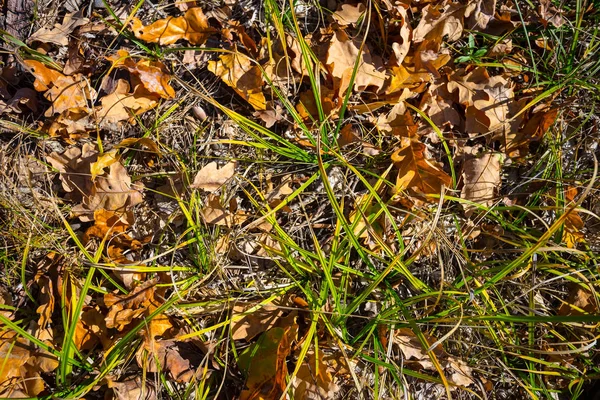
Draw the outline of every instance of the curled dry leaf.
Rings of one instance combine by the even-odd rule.
[[[38,111],[39,103],[38,105],[37,95],[35,91],[29,88],[19,88],[12,97],[8,98],[4,101],[0,100],[0,115],[6,112],[22,113],[24,109],[23,106],[25,107],[34,113]]]
[[[80,351],[91,350],[100,342],[104,348],[108,348],[110,344],[110,340],[108,338],[105,317],[98,307],[84,306],[80,316],[77,320],[75,331],[75,335],[73,341],[76,347]]]
[[[440,194],[442,186],[451,187],[452,183],[452,178],[447,174],[433,161],[426,157],[426,146],[415,138],[402,137],[401,147],[393,153],[391,157],[394,164],[398,169],[398,174],[395,191],[408,190],[409,194],[421,196],[431,194]]]
[[[461,191],[461,198],[487,206],[492,205],[501,183],[501,179],[500,175],[502,155],[499,153],[486,153],[479,155],[469,156],[464,162],[462,167],[463,187]],[[465,209],[468,215],[476,208],[472,205],[464,204]]]
[[[247,56],[237,51],[237,49],[233,49],[231,53],[221,55],[218,61],[208,61],[208,70],[219,77],[238,94],[244,99],[256,110],[266,110],[266,100],[262,91],[263,79],[261,69]]]
[[[87,18],[82,17],[83,11],[78,11],[72,13],[66,14],[63,20],[62,24],[56,24],[51,28],[43,27],[30,36],[26,41],[30,44],[34,42],[51,43],[66,47],[69,43],[69,36],[76,28],[89,22]]]
[[[34,60],[24,60],[23,63],[32,70],[32,73],[36,79],[34,82],[34,87],[37,91],[44,92],[44,96],[52,103],[51,107],[44,113],[48,117],[57,114],[72,108],[88,108],[88,103],[95,99],[96,93],[87,80],[80,74],[76,74],[71,76],[67,76],[56,70],[50,68],[38,61]]]
[[[138,18],[132,18],[132,31],[137,38],[151,43],[158,43],[162,45],[172,44],[183,38],[193,45],[202,45],[216,30],[209,25],[208,19],[204,14],[201,8],[195,7],[187,10],[183,16],[177,17],[170,17],[156,21],[150,25],[144,26]]]
[[[192,188],[205,190],[209,192],[213,192],[217,190],[233,177],[235,174],[236,162],[229,162],[219,169],[217,162],[211,162],[204,167],[197,173],[191,186]]]
[[[115,55],[106,58],[112,62],[114,68],[126,69],[133,77],[132,81],[133,87],[137,86],[137,81],[142,84],[148,93],[155,94],[166,99],[170,99],[175,97],[175,90],[170,86],[169,82],[171,78],[164,64],[159,61],[154,61],[146,59],[141,59],[136,62],[129,54],[126,50],[119,50]]]

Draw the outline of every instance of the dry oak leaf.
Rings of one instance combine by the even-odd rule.
[[[130,93],[130,86],[128,82],[120,78],[113,92],[101,98],[101,106],[96,108],[95,112],[100,125],[106,127],[114,126],[123,121],[134,123],[135,119],[134,116],[141,114],[157,106],[158,104],[159,96],[148,92],[142,84],[137,85],[132,93]]]
[[[479,155],[474,155],[470,156],[464,161],[462,169],[463,185],[461,192],[461,198],[490,207],[494,203],[494,199],[501,184],[501,179],[500,172],[501,168],[502,154],[489,152]],[[463,204],[466,211],[469,215],[476,207],[469,204]]]
[[[269,59],[268,62],[263,64],[264,74],[272,82],[280,87],[286,94],[288,90],[288,85],[290,81],[298,81],[308,74],[307,68],[304,60],[302,56],[301,46],[296,38],[290,35],[285,35],[285,44],[281,40],[277,40],[274,45],[270,45],[265,38],[263,49],[271,48],[271,51],[266,54],[261,54],[261,56]]]
[[[105,316],[106,328],[115,328],[121,331],[135,319],[143,315],[150,305],[153,299],[156,288],[156,281],[148,281],[137,287],[130,293],[126,295],[121,295],[110,293],[105,294],[104,299],[105,306],[109,308],[108,314]]]
[[[225,208],[221,203],[218,195],[210,194],[206,205],[201,212],[204,219],[207,224],[211,224],[228,227],[229,228],[242,224],[248,217],[246,214],[237,210],[237,204],[234,198],[230,202],[229,207]]]
[[[244,99],[256,110],[266,110],[266,100],[262,90],[262,86],[264,82],[261,70],[250,58],[234,49],[232,53],[221,55],[218,61],[209,61],[207,69],[219,77],[238,94]]]
[[[321,109],[325,117],[334,117],[337,113],[338,107],[334,99],[335,91],[325,86],[320,86],[320,93],[317,101],[313,91],[310,89],[299,94],[300,103],[296,105],[296,108],[301,117],[306,121],[319,121],[319,109],[317,105],[318,100],[321,104]]]
[[[193,189],[202,189],[209,192],[213,192],[217,190],[221,187],[235,175],[236,162],[229,162],[219,169],[217,162],[211,162],[205,166],[197,173],[191,186]]]
[[[403,137],[401,140],[401,147],[393,153],[391,157],[394,164],[399,170],[395,189],[396,192],[404,190],[408,190],[410,194],[422,195],[435,194],[440,194],[443,186],[447,187],[451,187],[452,183],[452,178],[447,174],[433,161],[426,157],[427,150],[425,145],[414,138]]]
[[[67,199],[76,202],[81,202],[72,209],[72,214],[79,217],[81,221],[87,222],[93,220],[94,212],[99,209],[124,213],[130,208],[142,202],[143,198],[141,192],[144,186],[140,183],[132,184],[131,179],[120,162],[115,162],[108,167],[108,171],[92,180],[91,175],[91,164],[97,160],[98,153],[94,145],[87,143],[80,147],[71,147],[61,154],[53,153],[47,156],[47,161],[59,171],[63,189],[67,192]]]
[[[88,103],[95,99],[96,93],[87,80],[80,74],[76,74],[71,76],[67,76],[56,70],[49,68],[40,62],[35,60],[24,60],[23,63],[32,70],[32,73],[36,79],[34,82],[34,87],[37,91],[41,91],[45,92],[43,96],[52,102],[51,107],[45,112],[45,116],[49,117],[57,113],[61,113],[71,108],[88,107]]]
[[[434,40],[440,43],[446,35],[449,42],[455,41],[461,38],[464,26],[464,16],[469,14],[476,6],[472,1],[466,5],[449,0],[446,0],[436,4],[430,4],[425,7],[422,12],[422,16],[417,27],[413,30],[413,42],[418,43],[426,39]]]
[[[407,111],[403,101],[401,101],[393,106],[391,110],[386,114],[380,114],[377,118],[372,121],[377,128],[381,131],[395,136],[406,137],[417,137],[418,126],[415,123],[411,113]]]
[[[450,93],[457,92],[459,103],[466,107],[466,130],[469,134],[473,135],[497,131],[506,132],[515,131],[518,121],[511,121],[511,115],[517,112],[518,103],[514,102],[514,94],[512,85],[508,79],[501,75],[490,77],[486,69],[479,67],[468,73],[464,74],[464,70],[460,70],[450,76],[447,88]]]
[[[585,242],[585,235],[581,232],[584,227],[584,222],[576,209],[569,212],[564,223],[563,235],[562,239],[569,248],[575,248],[578,242],[579,243]],[[565,190],[565,199],[568,209],[575,201],[578,191],[576,187],[570,186]]]
[[[129,54],[126,50],[119,50],[116,54],[107,58],[112,64],[113,68],[119,68],[128,70],[132,76],[132,83],[134,87],[137,86],[138,82],[142,84],[149,93],[155,94],[166,99],[171,99],[175,97],[175,91],[169,84],[171,77],[164,64],[159,61],[154,61],[146,59],[141,59],[136,62]]]
[[[80,316],[77,320],[75,331],[75,335],[73,341],[76,347],[79,351],[86,350],[92,350],[100,342],[105,350],[110,344],[110,340],[108,336],[105,317],[98,307],[84,306]]]
[[[286,389],[287,365],[286,360],[290,353],[292,341],[296,339],[298,326],[294,324],[286,327],[274,327],[263,333],[257,342],[240,355],[238,362],[240,369],[247,377],[244,390],[240,394],[240,400],[272,400],[279,399]]]
[[[346,25],[356,24],[360,19],[366,10],[365,4],[359,3],[355,5],[347,4],[343,4],[340,6],[338,11],[334,12],[332,16],[335,21],[341,26]]]
[[[128,241],[132,241],[131,237],[130,237],[124,233],[130,226],[133,220],[133,215],[129,212],[124,214],[102,209],[94,211],[94,224],[87,229],[83,236],[83,243],[86,244],[93,238],[97,238],[101,240],[110,239],[114,236],[118,236],[119,242]]]
[[[331,74],[338,82],[340,93],[344,93],[346,89],[356,63],[358,62],[358,67],[355,78],[354,85],[354,90],[359,91],[365,90],[370,86],[374,87],[378,92],[383,86],[386,79],[386,74],[378,69],[382,68],[382,63],[379,57],[372,56],[366,44],[360,52],[360,42],[350,39],[346,33],[341,30],[337,30],[331,39],[325,63],[328,67]]]
[[[6,330],[0,333],[0,360],[2,360],[2,367],[0,370],[0,397],[5,398],[24,398],[37,396],[45,390],[45,384],[43,379],[40,375],[41,370],[37,364],[37,359],[34,349],[28,341],[11,330]]]
[[[502,149],[508,157],[515,159],[521,159],[527,155],[529,151],[529,146],[531,142],[539,142],[556,121],[558,114],[558,108],[553,108],[548,110],[535,112],[527,121],[522,129],[516,129],[506,133],[494,135],[493,139],[502,141]]]
[[[54,27],[50,28],[43,27],[30,36],[26,41],[30,44],[37,41],[44,43],[52,43],[61,46],[67,46],[69,43],[69,36],[76,28],[89,22],[89,19],[82,17],[82,10],[76,12],[65,14],[62,24],[55,24]]]
[[[55,117],[47,127],[46,130],[51,137],[63,137],[67,143],[73,144],[80,139],[88,136],[88,132],[96,129],[97,125],[92,115],[90,115],[90,109],[86,107],[75,107],[67,110]]]
[[[126,170],[120,162],[116,162],[108,167],[109,171],[102,176],[98,176],[91,187],[90,192],[85,194],[83,202],[72,209],[72,213],[77,216],[83,216],[93,214],[94,211],[101,209],[123,213],[132,207],[144,201],[141,192],[144,186],[140,183],[132,183],[131,179]]]
[[[333,378],[329,370],[329,365],[324,361],[322,350],[315,354],[314,349],[309,350],[294,379],[292,386],[294,389],[294,398],[299,399],[314,400],[329,399],[334,398],[336,393],[339,391],[339,387],[333,382]]]
[[[114,394],[114,400],[154,400],[158,398],[156,388],[147,380],[143,383],[141,376],[137,376],[126,379],[121,382],[115,382],[111,380],[108,381],[108,387],[112,389]]]
[[[574,315],[597,314],[599,302],[596,293],[583,286],[576,284],[571,284],[568,286],[569,294],[565,302],[563,302],[559,308],[558,314],[563,316]]]
[[[183,16],[177,17],[170,17],[156,21],[150,25],[144,26],[138,18],[132,18],[132,31],[137,38],[151,43],[158,43],[162,45],[172,44],[181,39],[186,39],[191,45],[201,45],[205,43],[209,36],[217,31],[210,26],[207,18],[199,7],[195,7],[187,10]]]
[[[401,6],[399,6],[394,8],[395,12],[395,16],[399,21],[400,25],[399,37],[392,44],[392,48],[395,58],[396,65],[402,65],[405,58],[408,54],[410,50],[411,44],[411,33],[412,31],[408,17],[407,9]]]
[[[14,95],[6,99],[6,101],[0,100],[0,115],[6,112],[14,112],[19,114],[23,112],[23,107],[21,106],[26,106],[29,110],[35,113],[38,111],[38,104],[37,93],[33,89],[27,88],[21,88],[16,91]]]
[[[183,383],[188,383],[194,379],[195,375],[202,372],[202,368],[198,369],[194,367],[199,365],[201,360],[197,360],[197,349],[192,343],[188,342],[177,341],[173,339],[155,341],[153,349],[149,351],[142,346],[136,355],[138,366],[142,367],[146,366],[146,371],[151,373],[168,372],[175,381]]]
[[[232,310],[231,335],[233,340],[244,340],[249,341],[260,334],[275,326],[279,320],[285,315],[285,311],[272,302],[264,305],[259,309],[248,313],[246,312],[254,306],[250,305],[235,305]]]

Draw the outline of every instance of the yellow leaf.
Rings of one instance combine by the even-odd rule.
[[[219,61],[208,61],[208,70],[222,79],[227,85],[231,87],[256,110],[266,110],[266,100],[262,90],[263,80],[262,73],[259,67],[252,62],[250,58],[238,52],[234,49],[231,54],[225,54],[220,56]]]
[[[96,161],[91,163],[90,166],[91,177],[93,181],[99,175],[104,174],[104,169],[108,167],[114,163],[118,161],[117,154],[118,150],[114,148],[112,151],[106,152],[100,156],[98,158]]]

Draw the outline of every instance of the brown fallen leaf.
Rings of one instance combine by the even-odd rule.
[[[407,363],[417,363],[423,370],[435,371],[436,369],[428,353],[423,348],[423,346],[413,331],[407,328],[401,328],[395,331],[394,342],[400,349],[405,358]],[[447,380],[457,386],[462,386],[467,387],[474,383],[472,375],[472,369],[462,360],[447,354],[439,344],[432,351],[435,356],[442,367],[448,375]],[[436,339],[430,335],[424,334],[426,340],[430,345],[436,342]]]
[[[441,83],[433,82],[425,93],[421,99],[420,109],[425,112],[436,126],[441,129],[452,128],[464,126],[463,118],[455,106],[452,95],[448,90],[445,82]]]
[[[236,162],[229,162],[219,169],[217,162],[211,162],[202,168],[196,175],[193,182],[190,186],[195,189],[202,189],[209,192],[213,192],[217,190],[221,187],[235,175]]]
[[[38,61],[34,60],[24,60],[23,63],[29,68],[36,79],[34,82],[34,88],[38,91],[45,92],[43,96],[52,102],[51,107],[45,112],[45,116],[49,117],[55,114],[59,114],[69,109],[82,107],[87,108],[89,103],[94,101],[96,93],[89,82],[80,74],[69,76],[64,75],[60,72],[50,68]]]
[[[291,350],[292,341],[296,339],[298,326],[293,325],[284,328],[274,327],[262,334],[258,341],[239,357],[238,365],[246,377],[245,389],[240,393],[240,400],[279,399],[284,392],[286,387],[287,366],[286,360]]]
[[[573,315],[598,314],[598,302],[597,295],[595,295],[587,288],[583,286],[575,284],[568,285],[569,294],[565,302],[561,304],[558,310],[558,314],[564,316]]]
[[[411,37],[412,31],[408,17],[408,12],[406,8],[400,5],[400,6],[394,8],[393,10],[394,17],[399,21],[400,27],[398,34],[391,45],[395,58],[396,65],[401,66],[411,47]]]
[[[366,10],[365,4],[359,3],[355,5],[349,4],[343,4],[339,7],[338,11],[334,12],[332,16],[335,21],[340,25],[349,25],[356,24],[362,16]]]
[[[113,68],[127,69],[132,75],[132,85],[137,87],[138,81],[142,84],[148,93],[155,94],[166,99],[170,99],[175,97],[175,90],[170,86],[169,81],[171,77],[167,70],[165,65],[159,61],[154,61],[146,59],[134,60],[126,50],[118,50],[116,54],[107,58],[112,64]]]
[[[69,43],[69,36],[76,28],[89,22],[89,19],[83,17],[83,13],[80,9],[80,11],[69,13],[65,15],[61,24],[56,24],[51,28],[44,27],[33,33],[26,41],[30,44],[37,41],[44,43],[52,43],[61,46],[67,46]]]
[[[391,155],[394,165],[399,169],[396,184],[395,191],[408,190],[409,194],[423,196],[430,201],[435,201],[435,199],[425,197],[429,194],[440,194],[442,186],[451,187],[452,183],[452,178],[447,174],[433,161],[426,157],[426,146],[415,138],[402,137],[401,142],[401,147]]]
[[[132,31],[137,38],[151,43],[158,43],[162,45],[172,44],[183,38],[193,45],[203,45],[209,37],[217,31],[209,25],[208,19],[199,7],[195,7],[187,10],[183,16],[177,17],[170,17],[158,20],[147,26],[143,26],[142,22],[137,18],[132,18]]]
[[[300,102],[295,106],[302,118],[306,121],[317,121],[320,119],[319,112],[315,95],[311,89],[301,92],[299,95]],[[321,103],[321,108],[325,117],[335,117],[338,108],[334,98],[335,92],[331,89],[325,86],[321,86],[319,96],[318,98]]]
[[[429,4],[423,9],[421,18],[418,25],[413,32],[413,40],[416,44],[426,39],[433,40],[440,42],[445,38],[449,42],[455,41],[461,38],[464,26],[464,20],[465,14],[469,14],[477,5],[470,1],[467,5],[449,0],[445,0],[434,4]]]
[[[112,380],[108,380],[108,387],[112,389],[116,400],[153,400],[157,398],[157,392],[155,387],[148,381],[142,382],[141,376],[139,376],[126,379],[120,382],[116,382]]]
[[[268,303],[259,309],[245,315],[244,314],[253,306],[249,305],[235,305],[232,310],[231,335],[233,340],[243,340],[250,341],[255,337],[260,334],[275,326],[279,319],[283,317],[286,312],[275,304]]]
[[[81,313],[80,318],[77,319],[75,331],[75,335],[73,341],[76,347],[79,351],[92,350],[98,343],[102,344],[103,348],[107,348],[110,343],[108,336],[105,317],[98,307],[84,306]]]
[[[210,194],[206,206],[202,208],[202,215],[206,224],[212,224],[231,228],[241,224],[249,217],[244,213],[236,210],[237,206],[235,199],[231,199],[234,204],[230,203],[228,208],[223,206],[220,201],[219,196],[212,194]]]
[[[399,101],[387,114],[380,114],[377,118],[373,120],[374,125],[381,131],[385,133],[401,137],[417,137],[418,126],[415,123],[411,113],[407,111],[403,101]]]
[[[2,360],[2,368],[0,368],[0,397],[5,398],[19,398],[36,397],[45,390],[45,384],[43,379],[40,375],[41,370],[36,366],[37,358],[33,346],[25,339],[16,334],[14,331],[7,329],[0,333],[0,360]]]
[[[80,203],[71,209],[73,215],[78,217],[85,222],[93,220],[94,211],[101,209],[123,213],[135,205],[143,201],[142,193],[143,185],[139,183],[133,184],[123,165],[119,162],[115,162],[108,166],[108,171],[92,180],[91,173],[91,164],[97,161],[98,153],[94,145],[87,143],[80,147],[71,147],[61,154],[53,153],[47,156],[47,161],[59,171],[63,189],[67,194],[67,199]]]
[[[461,198],[487,206],[492,205],[500,187],[501,181],[500,172],[502,155],[499,153],[489,153],[471,155],[464,161],[462,169],[463,185],[461,192]],[[467,214],[472,213],[475,208],[473,205],[463,204]]]
[[[10,112],[21,113],[25,110],[24,106],[31,111],[35,113],[37,112],[39,107],[39,103],[37,99],[37,95],[35,91],[29,88],[19,88],[12,97],[7,98],[6,101],[0,100],[0,115],[6,112]]]
[[[249,57],[237,51],[237,49],[233,49],[231,53],[221,55],[218,61],[208,61],[208,70],[216,75],[220,78],[256,110],[266,110],[266,100],[262,90],[263,83],[264,83],[261,70],[257,64],[253,63]]]
[[[297,373],[292,384],[294,391],[294,398],[299,399],[313,400],[328,399],[335,397],[335,394],[339,391],[339,387],[333,382],[333,378],[328,365],[324,360],[322,350],[315,354],[314,348],[307,352],[306,356]]]
[[[109,309],[105,318],[106,328],[114,328],[121,331],[135,319],[143,315],[149,307],[154,295],[156,288],[156,281],[150,280],[135,288],[129,295],[123,295],[110,293],[104,294],[104,304]]]
[[[125,80],[119,79],[113,92],[101,98],[101,106],[95,109],[96,117],[100,125],[106,127],[118,127],[118,123],[125,121],[133,124],[135,120],[134,116],[139,115],[157,106],[158,104],[159,96],[146,91],[143,85],[137,85],[134,89],[132,94],[129,83]]]
[[[367,90],[368,86],[374,88],[377,93],[384,85],[386,78],[386,74],[381,71],[382,63],[379,57],[371,55],[369,48],[365,45],[361,53],[360,48],[360,43],[352,39],[342,30],[336,30],[330,42],[325,63],[334,79],[338,82],[336,86],[339,87],[339,92],[344,93],[347,88],[349,80],[355,65],[358,61],[358,67],[355,78],[353,89],[357,91]]]
[[[549,109],[540,111],[533,113],[526,122],[524,126],[519,129],[511,130],[507,132],[499,132],[493,136],[493,140],[499,140],[501,144],[501,149],[505,152],[508,157],[519,160],[524,158],[529,152],[529,145],[534,142],[539,142],[554,124],[559,114],[558,108],[551,108]]]

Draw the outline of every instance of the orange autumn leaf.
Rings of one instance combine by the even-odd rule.
[[[137,61],[130,57],[126,50],[119,50],[116,54],[107,58],[112,64],[114,68],[119,68],[128,70],[132,76],[133,86],[137,86],[137,79],[149,93],[156,94],[165,99],[170,99],[175,97],[175,90],[169,85],[170,76],[164,64],[159,61],[155,61],[143,59]]]
[[[209,26],[208,19],[203,13],[201,8],[196,7],[187,10],[183,16],[177,17],[170,17],[156,21],[150,25],[144,26],[138,18],[132,18],[132,29],[135,36],[139,39],[152,43],[158,43],[162,45],[172,44],[181,39],[186,39],[191,45],[201,45],[207,40],[210,35],[217,31]]]
[[[415,138],[402,137],[401,148],[394,152],[391,157],[394,164],[398,169],[398,175],[396,183],[396,191],[407,190],[415,194],[419,195],[440,194],[442,186],[449,187],[452,185],[452,178],[447,174],[433,161],[426,157],[426,146]]]
[[[81,74],[75,74],[71,76],[67,76],[56,70],[49,68],[41,62],[34,60],[24,60],[23,63],[30,68],[32,73],[36,79],[34,82],[34,87],[37,91],[44,92],[44,97],[52,102],[52,106],[45,112],[45,116],[49,117],[56,113],[61,113],[69,109],[81,107],[85,108],[88,107],[88,102],[93,100],[96,95],[95,91]]]
[[[262,91],[263,79],[261,70],[250,58],[234,50],[232,53],[221,55],[218,61],[208,61],[208,70],[219,77],[229,86],[252,106],[256,110],[266,110],[266,100]]]

